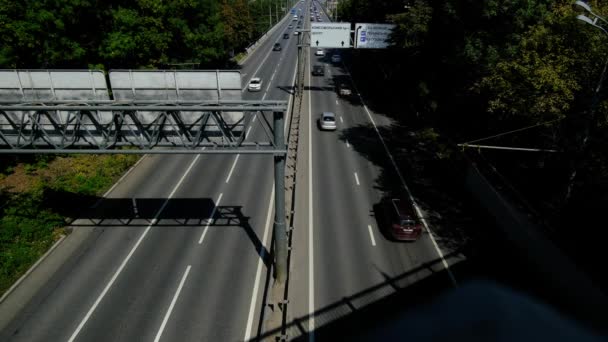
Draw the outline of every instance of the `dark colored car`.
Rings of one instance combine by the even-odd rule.
[[[314,65],[312,71],[312,75],[319,76],[324,76],[324,69],[323,65],[316,64],[318,65]]]
[[[422,225],[417,216],[413,204],[408,200],[397,198],[384,198],[381,202],[381,207],[384,221],[384,229],[386,229],[386,233],[393,239],[401,241],[414,241],[418,239],[422,232]]]
[[[284,33],[283,35],[283,39],[289,39],[289,34],[288,33]]]
[[[282,48],[281,47],[280,43],[275,43],[273,47],[273,51],[281,51]]]

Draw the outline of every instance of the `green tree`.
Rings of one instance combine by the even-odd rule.
[[[89,59],[96,54],[95,43],[102,22],[97,11],[98,3],[94,0],[34,0],[16,1],[0,0],[0,67],[7,68],[66,67],[86,67]]]

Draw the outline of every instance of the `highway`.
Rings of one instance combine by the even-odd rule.
[[[427,228],[421,238],[413,243],[392,242],[385,238],[379,229],[374,207],[383,196],[407,196],[404,185],[389,156],[390,150],[374,127],[392,124],[388,118],[369,112],[355,92],[350,98],[339,97],[335,90],[334,78],[348,79],[348,71],[343,63],[331,63],[331,54],[343,52],[326,48],[324,57],[314,56],[315,48],[311,48],[309,71],[314,64],[324,65],[325,76],[306,76],[305,99],[307,119],[303,126],[300,157],[305,153],[304,166],[298,165],[298,172],[303,169],[306,174],[299,174],[299,200],[296,205],[296,244],[289,292],[301,295],[290,298],[293,302],[288,332],[289,338],[303,335],[322,327],[410,285],[417,283],[435,273],[445,272],[448,261]],[[319,131],[316,120],[323,111],[335,112],[337,119],[337,131]],[[441,280],[446,290],[456,284],[452,274],[448,272]],[[372,135],[364,137],[359,136],[362,126]],[[376,157],[371,161],[362,150]],[[323,12],[323,22],[331,21]]]
[[[273,187],[273,157],[248,155],[150,155],[143,158],[131,172],[121,180],[95,209],[83,214],[72,226],[74,232],[69,239],[80,239],[79,243],[37,292],[28,298],[19,312],[0,332],[1,341],[144,341],[243,340],[257,333],[269,262],[267,257],[259,268],[261,254],[268,254],[272,229]],[[251,93],[244,89],[244,99],[288,100],[295,75],[296,41],[287,26],[294,23],[287,17],[247,59],[241,69],[244,88],[253,76],[262,77],[264,84],[261,92]],[[258,125],[248,133],[252,139],[264,133]],[[282,51],[271,51],[274,42],[281,42]],[[290,33],[289,39],[283,39],[283,32]]]
[[[254,339],[261,331],[261,314],[271,261],[268,257],[272,229],[274,190],[272,157],[251,155],[147,155],[106,196],[99,204],[74,222],[70,239],[77,240],[50,274],[37,292],[24,298],[19,310],[0,331],[0,341],[229,341]],[[406,195],[404,180],[380,135],[375,133],[362,139],[357,133],[361,126],[378,133],[374,128],[392,124],[389,119],[371,112],[356,95],[348,99],[337,97],[333,77],[348,77],[348,71],[343,63],[330,63],[331,50],[324,57],[316,57],[311,48],[305,86],[298,158],[295,228],[289,278],[288,335],[290,339],[304,336],[374,302],[439,272],[445,289],[455,286],[457,280],[445,269],[449,262],[427,227],[421,239],[414,243],[397,243],[387,240],[379,230],[373,206],[385,195]],[[287,17],[247,59],[241,69],[244,88],[252,77],[261,77],[264,83],[260,92],[251,93],[244,89],[244,99],[289,100],[296,69],[297,38],[287,26],[296,23]],[[337,115],[338,130],[333,132],[318,131],[316,120],[322,111],[332,111]],[[324,64],[326,76],[311,76],[309,70],[313,64]],[[305,14],[306,28],[310,28],[309,1],[295,5]],[[256,124],[248,134],[251,140],[261,136],[263,132]],[[282,45],[282,51],[271,51],[275,41]],[[361,150],[370,150],[376,157],[373,161]],[[10,299],[0,305],[10,305]]]

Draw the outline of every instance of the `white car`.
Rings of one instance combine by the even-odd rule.
[[[321,49],[317,49],[315,53],[315,56],[324,56],[325,54],[323,50]]]
[[[293,35],[299,35],[299,31],[295,31],[294,30]]]
[[[335,130],[337,129],[336,118],[334,113],[330,112],[322,112],[321,115],[318,120],[319,124],[319,128],[322,130]]]
[[[261,91],[262,86],[262,82],[261,78],[257,77],[255,77],[251,79],[248,86],[248,90],[251,91]]]

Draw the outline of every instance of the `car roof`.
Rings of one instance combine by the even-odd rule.
[[[413,209],[411,205],[407,205],[409,204],[408,202],[398,198],[392,198],[390,201],[394,209],[399,216],[403,219],[414,219],[414,214]]]
[[[322,112],[322,116],[327,117],[335,117],[335,114],[332,112]]]
[[[250,82],[259,81],[257,82],[261,81],[261,78],[257,77],[253,77],[250,81]]]

